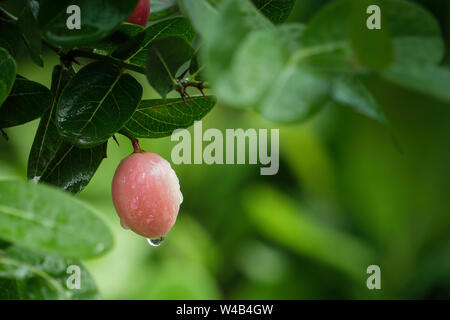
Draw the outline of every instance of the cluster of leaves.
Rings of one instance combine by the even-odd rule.
[[[221,0],[214,6],[205,0],[179,0],[203,40],[200,58],[207,66],[205,73],[220,101],[239,108],[254,108],[266,118],[276,122],[290,122],[301,121],[331,101],[348,106],[365,115],[385,123],[386,119],[373,96],[364,83],[364,77],[379,76],[391,82],[450,102],[448,86],[450,82],[450,70],[439,65],[443,58],[445,49],[438,22],[431,14],[415,4],[400,0],[380,0],[375,3],[381,7],[382,30],[370,30],[365,26],[369,16],[366,11],[373,1],[340,0],[322,8],[307,25],[295,23],[278,25],[289,9],[288,3],[293,1],[254,1],[255,6],[248,0]]]
[[[170,135],[175,129],[188,127],[205,116],[215,105],[215,96],[205,96],[203,89],[210,86],[221,102],[231,107],[253,109],[269,120],[277,122],[295,122],[303,120],[331,101],[348,106],[365,115],[386,123],[386,118],[364,82],[365,77],[376,76],[449,102],[450,70],[439,65],[445,51],[438,23],[428,12],[404,0],[380,0],[376,2],[382,9],[382,30],[368,30],[365,26],[369,1],[339,0],[324,8],[307,24],[285,23],[296,0],[151,0],[151,22],[144,28],[124,22],[136,6],[138,0],[40,0],[2,0],[0,4],[0,128],[4,129],[41,118],[29,156],[27,177],[34,183],[12,180],[0,180],[0,237],[8,242],[0,246],[0,292],[7,298],[69,298],[96,297],[95,285],[84,270],[83,275],[90,284],[75,295],[64,287],[64,266],[81,263],[77,259],[99,255],[112,247],[112,240],[108,229],[92,210],[64,192],[78,193],[88,184],[106,155],[108,141],[118,132],[132,138],[157,138]],[[42,51],[45,46],[60,56],[61,63],[54,67],[51,89],[18,75],[16,60],[22,46],[26,47],[30,58],[39,66],[44,66]],[[66,26],[68,5],[78,5],[82,11],[82,29],[70,31]],[[143,74],[162,99],[142,100],[143,87],[127,70]],[[89,63],[80,69],[78,59],[88,59]],[[177,91],[181,98],[166,98],[172,91]],[[385,48],[382,54],[373,54],[371,48]],[[192,88],[198,89],[202,95],[190,96]],[[64,191],[57,190],[44,184],[50,184]]]

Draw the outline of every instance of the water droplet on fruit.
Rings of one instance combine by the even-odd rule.
[[[165,237],[161,237],[159,238],[152,239],[148,238],[147,240],[150,245],[154,247],[159,247],[165,239]]]
[[[120,223],[123,229],[128,230],[131,228],[122,220],[120,220]]]

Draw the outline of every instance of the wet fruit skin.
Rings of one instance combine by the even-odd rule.
[[[174,171],[166,160],[156,154],[148,152],[138,152],[124,159],[120,164],[115,173],[112,184],[112,191],[113,203],[120,218],[122,226],[130,229],[142,236],[152,239],[163,237],[170,231],[176,220],[181,203],[183,199],[180,189],[179,181]]]
[[[144,27],[145,27],[148,21],[150,13],[150,0],[140,0],[137,6],[133,12],[130,16],[126,21],[133,24],[140,25]]]

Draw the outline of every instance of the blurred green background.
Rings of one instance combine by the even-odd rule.
[[[79,196],[99,209],[108,220],[115,237],[115,248],[101,258],[85,261],[105,299],[253,299],[450,298],[450,107],[436,100],[391,85],[373,77],[367,82],[392,125],[393,131],[342,106],[329,105],[307,122],[300,125],[280,127],[264,121],[257,113],[232,110],[218,104],[203,122],[203,128],[280,128],[280,170],[277,176],[259,176],[259,166],[235,165],[184,165],[173,166],[179,177],[184,198],[178,220],[165,242],[158,248],[151,247],[145,239],[121,228],[111,200],[110,186],[115,169],[121,160],[132,152],[130,142],[119,136],[120,147],[110,140],[107,156],[88,187]],[[7,130],[10,142],[0,141],[0,176],[25,176],[28,156],[38,121]],[[19,74],[50,86],[51,66],[57,63],[57,57],[47,53],[45,69],[40,69],[25,60],[19,63]],[[141,146],[170,160],[171,150],[176,143],[165,138],[141,141]],[[306,21],[325,1],[298,1],[291,21]],[[381,266],[382,290],[369,291],[366,286],[366,268],[372,264]],[[441,20],[446,15],[433,2],[419,1],[428,6]],[[157,97],[142,76],[135,75],[144,85],[146,98]],[[441,21],[448,40],[448,21]]]

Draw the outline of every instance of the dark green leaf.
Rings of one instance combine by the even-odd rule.
[[[133,41],[131,45],[135,45],[134,40],[135,36],[144,30],[144,27],[126,22],[121,24],[117,30],[111,35],[105,39],[101,41],[95,43],[95,47],[94,52],[104,55],[110,55],[116,50],[124,45],[129,46],[128,42]]]
[[[16,65],[15,61],[8,52],[8,51],[0,47],[0,71],[1,69],[0,76],[0,108],[9,95],[13,87],[14,82],[16,77]]]
[[[180,67],[186,62],[190,60],[194,54],[194,50],[190,44],[184,38],[176,37],[169,37],[164,39],[153,42],[149,48],[149,52],[146,70],[147,79],[152,87],[153,87],[164,99],[168,93],[174,89],[175,80],[175,76]]]
[[[13,57],[17,56],[20,46],[21,40],[19,30],[16,24],[13,22],[2,19],[0,19],[0,30],[2,30],[0,34],[0,46],[8,50]]]
[[[58,65],[53,72],[52,95],[52,106],[43,116],[39,125],[31,150],[28,161],[28,178],[36,181],[43,182],[54,185],[60,188],[73,193],[79,193],[90,181],[104,157],[106,145],[103,145],[92,148],[78,148],[65,141],[59,134],[55,122],[56,104],[62,90],[70,79],[70,72]]]
[[[79,260],[69,259],[51,255],[42,255],[17,247],[10,247],[4,252],[0,254],[0,292],[3,292],[4,297],[8,299],[37,300],[62,299],[99,299],[100,297],[95,283],[88,271]],[[80,289],[70,289],[67,283],[72,284],[69,278],[73,274],[73,270],[67,269],[72,266],[78,267],[80,271]]]
[[[53,0],[42,0],[39,15],[39,19],[44,39],[53,44],[68,47],[85,45],[105,38],[109,35],[124,21],[130,16],[137,4],[139,0],[60,0],[56,2]],[[70,5],[78,5],[81,10],[81,21],[82,25],[81,29],[69,30],[65,24],[70,15],[65,12]]]
[[[277,24],[283,22],[287,19],[291,12],[296,0],[252,0],[258,10],[261,10],[264,14],[266,16],[273,22]]]
[[[17,78],[15,82],[12,90],[8,98],[0,109],[0,128],[7,128],[23,124],[38,118],[47,110],[50,105],[50,91],[44,86],[38,83],[22,78]]]
[[[41,51],[42,51],[42,43],[41,39],[39,26],[34,15],[29,6],[27,6],[22,13],[17,22],[19,28],[25,43],[32,59],[37,65],[43,67],[44,63],[43,63]]]
[[[112,235],[103,221],[92,208],[69,194],[50,186],[19,180],[0,180],[0,237],[15,244],[32,249],[68,257],[90,257],[102,254],[112,247]]]
[[[382,73],[382,77],[393,83],[426,94],[430,95],[445,102],[450,103],[450,68],[442,66],[424,65],[398,64],[390,67],[389,69]]]
[[[140,66],[145,67],[147,60],[151,44],[156,41],[175,36],[185,39],[188,43],[192,43],[195,37],[195,33],[187,19],[183,17],[175,17],[177,18],[168,19],[152,25],[148,27],[141,33],[135,36],[135,38],[131,41],[130,45],[122,46],[112,54],[115,57],[124,60],[129,63]]]
[[[197,96],[187,100],[187,104],[181,99],[151,100],[146,100],[142,101],[130,120],[126,124],[121,130],[131,136],[137,138],[158,138],[168,136],[172,134],[174,130],[178,129],[187,128],[192,125],[194,121],[201,120],[214,106],[216,102],[215,98],[211,96],[207,96],[206,100],[203,96]]]
[[[382,123],[386,123],[386,119],[384,114],[372,94],[364,84],[356,76],[344,76],[336,78],[333,82],[332,97],[335,101],[350,107],[361,114],[379,121]]]
[[[95,62],[85,67],[75,75],[63,91],[59,100],[56,111],[56,119],[58,130],[63,137],[76,146],[85,147],[91,147],[99,145],[105,142],[115,133],[120,130],[130,118],[141,100],[142,94],[142,87],[130,74],[123,74],[117,66],[102,62]]]

